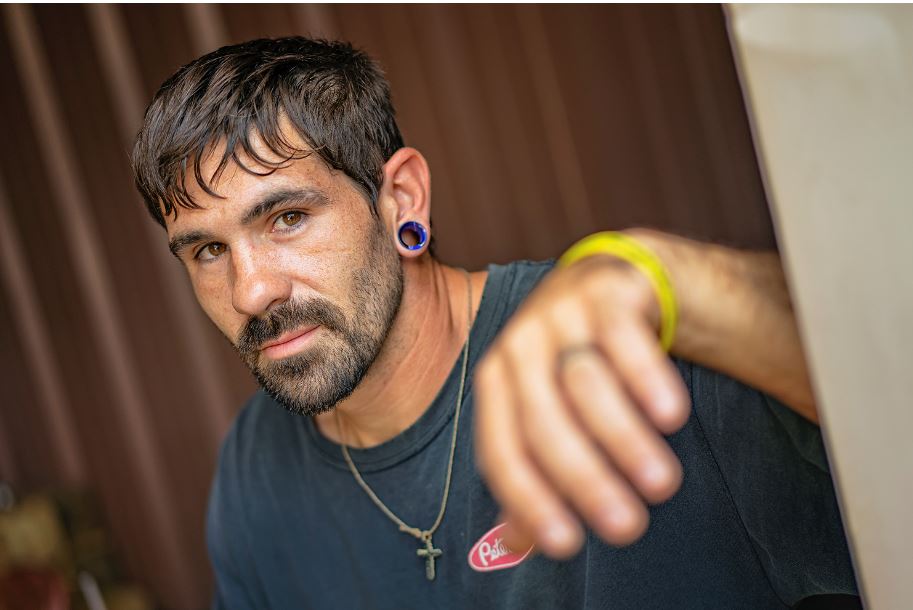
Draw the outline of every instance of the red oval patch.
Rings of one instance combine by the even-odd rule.
[[[504,545],[502,531],[507,524],[501,523],[490,530],[473,546],[468,556],[468,563],[473,570],[484,572],[498,570],[514,567],[523,561],[530,554],[534,546],[522,553],[513,552]]]

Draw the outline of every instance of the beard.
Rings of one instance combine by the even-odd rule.
[[[401,303],[403,288],[402,267],[396,250],[378,226],[362,266],[351,275],[351,299],[353,314],[348,319],[342,308],[326,299],[317,297],[304,301],[289,301],[276,306],[263,316],[251,318],[240,332],[237,347],[238,352],[265,391],[280,404],[293,413],[309,416],[327,412],[354,391],[376,358],[385,341]],[[315,336],[301,353],[279,360],[270,360],[261,356],[260,349],[265,342],[274,340],[286,332],[319,324],[322,336]]]

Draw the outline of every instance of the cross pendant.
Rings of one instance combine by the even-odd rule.
[[[426,559],[426,576],[428,580],[434,580],[435,576],[435,558],[436,558],[442,555],[442,550],[434,548],[430,536],[424,539],[425,547],[426,548],[417,550],[417,555]]]

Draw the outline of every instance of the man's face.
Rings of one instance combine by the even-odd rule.
[[[256,176],[230,164],[213,189],[225,199],[208,196],[190,179],[188,189],[202,210],[180,210],[177,219],[168,219],[168,231],[172,249],[185,264],[200,304],[219,329],[230,340],[265,390],[291,411],[311,416],[326,411],[353,391],[379,353],[401,302],[403,279],[400,258],[382,222],[373,216],[366,198],[342,172],[332,172],[316,155],[295,161],[268,176]],[[215,162],[203,163],[204,176],[210,176]]]

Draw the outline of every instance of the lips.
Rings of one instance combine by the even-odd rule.
[[[277,359],[292,355],[309,340],[314,331],[320,326],[318,325],[308,327],[294,330],[283,334],[275,340],[264,343],[260,349],[260,351],[272,359]]]

